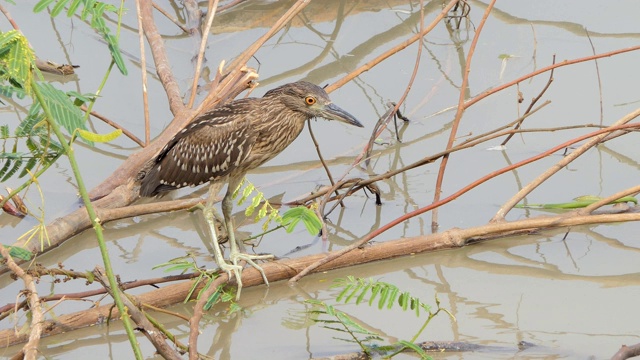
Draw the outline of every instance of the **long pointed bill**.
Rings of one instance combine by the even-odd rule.
[[[322,117],[323,117],[329,120],[335,120],[359,127],[364,127],[356,118],[347,112],[336,105],[332,103],[325,106],[322,112]]]

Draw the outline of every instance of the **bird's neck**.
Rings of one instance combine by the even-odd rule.
[[[308,117],[307,114],[279,109],[275,111],[271,111],[265,116],[253,117],[258,120],[252,121],[252,125],[257,136],[257,138],[252,149],[251,153],[257,162],[261,164],[273,158],[281,152],[295,140],[301,132]]]

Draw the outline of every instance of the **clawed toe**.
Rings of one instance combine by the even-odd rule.
[[[239,261],[243,260],[260,272],[261,275],[265,284],[265,285],[269,286],[269,283],[265,273],[261,266],[257,265],[254,260],[269,260],[274,259],[274,255],[270,254],[258,255],[253,255],[242,253],[233,253],[230,255],[230,259],[235,266]]]

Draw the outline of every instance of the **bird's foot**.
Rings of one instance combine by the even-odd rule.
[[[226,272],[228,276],[229,281],[232,280],[232,273],[235,278],[237,283],[237,295],[236,300],[239,300],[242,286],[242,281],[241,274],[244,268],[236,263],[232,264],[227,263],[227,262],[223,260],[218,263],[219,269],[207,269],[207,271],[218,271],[218,270]]]
[[[243,260],[260,272],[265,284],[265,285],[269,286],[269,283],[264,271],[258,264],[256,264],[254,260],[271,260],[275,258],[273,254],[254,255],[238,252],[232,253],[230,255],[230,259],[233,264],[237,266],[238,262]],[[240,287],[238,287],[238,298],[240,293]]]

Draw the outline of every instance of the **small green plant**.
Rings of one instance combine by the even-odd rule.
[[[244,212],[247,217],[251,216],[260,205],[258,213],[255,217],[256,222],[266,218],[262,228],[265,233],[258,235],[258,237],[281,228],[285,228],[287,233],[291,233],[300,222],[304,224],[308,232],[312,235],[316,236],[322,227],[322,223],[314,211],[304,206],[299,206],[289,209],[281,216],[279,210],[271,205],[264,195],[264,194],[257,189],[254,184],[249,181],[245,177],[233,194],[233,199],[237,198],[242,188],[242,195],[238,201],[238,205],[242,205],[249,197],[252,193],[256,194],[251,198],[251,203]],[[269,231],[269,225],[274,222],[279,225]]]
[[[385,358],[391,358],[408,349],[415,351],[423,359],[430,358],[422,348],[415,344],[416,340],[422,333],[433,318],[443,311],[455,320],[454,316],[447,310],[441,307],[438,298],[435,299],[437,309],[433,312],[430,306],[424,303],[418,298],[413,296],[408,292],[401,292],[395,285],[370,279],[357,278],[350,276],[346,278],[335,279],[330,288],[342,288],[336,298],[336,302],[342,302],[346,304],[354,300],[356,305],[367,303],[371,306],[376,304],[379,310],[385,309],[400,308],[404,311],[413,310],[418,318],[422,312],[429,314],[423,324],[410,341],[403,340],[387,345],[380,345],[376,342],[384,340],[379,334],[370,331],[354,321],[345,313],[338,310],[333,306],[317,300],[307,300],[306,302],[316,307],[308,311],[315,316],[314,321],[322,323],[324,327],[331,330],[348,334],[350,338],[346,339],[342,338],[338,339],[356,343],[369,358],[375,355]]]
[[[519,204],[514,207],[518,208],[556,210],[584,208],[603,199],[602,197],[591,195],[585,195],[574,198],[572,202],[560,203],[534,204]],[[608,205],[614,205],[614,204],[631,202],[637,205],[638,201],[635,197],[631,196],[625,196],[618,199],[608,203]]]
[[[197,263],[194,255],[189,253],[184,256],[172,259],[164,263],[154,266],[153,269],[164,268],[164,272],[180,271],[181,274],[191,272],[197,274],[194,282],[183,303],[187,303],[202,281],[206,281],[205,286],[198,292],[197,299],[210,287],[212,283],[217,277],[215,274],[200,267]],[[236,294],[225,290],[220,285],[217,290],[209,297],[204,307],[205,311],[209,310],[214,305],[219,302],[224,302],[229,303],[229,314],[240,310],[240,307],[234,301]]]

